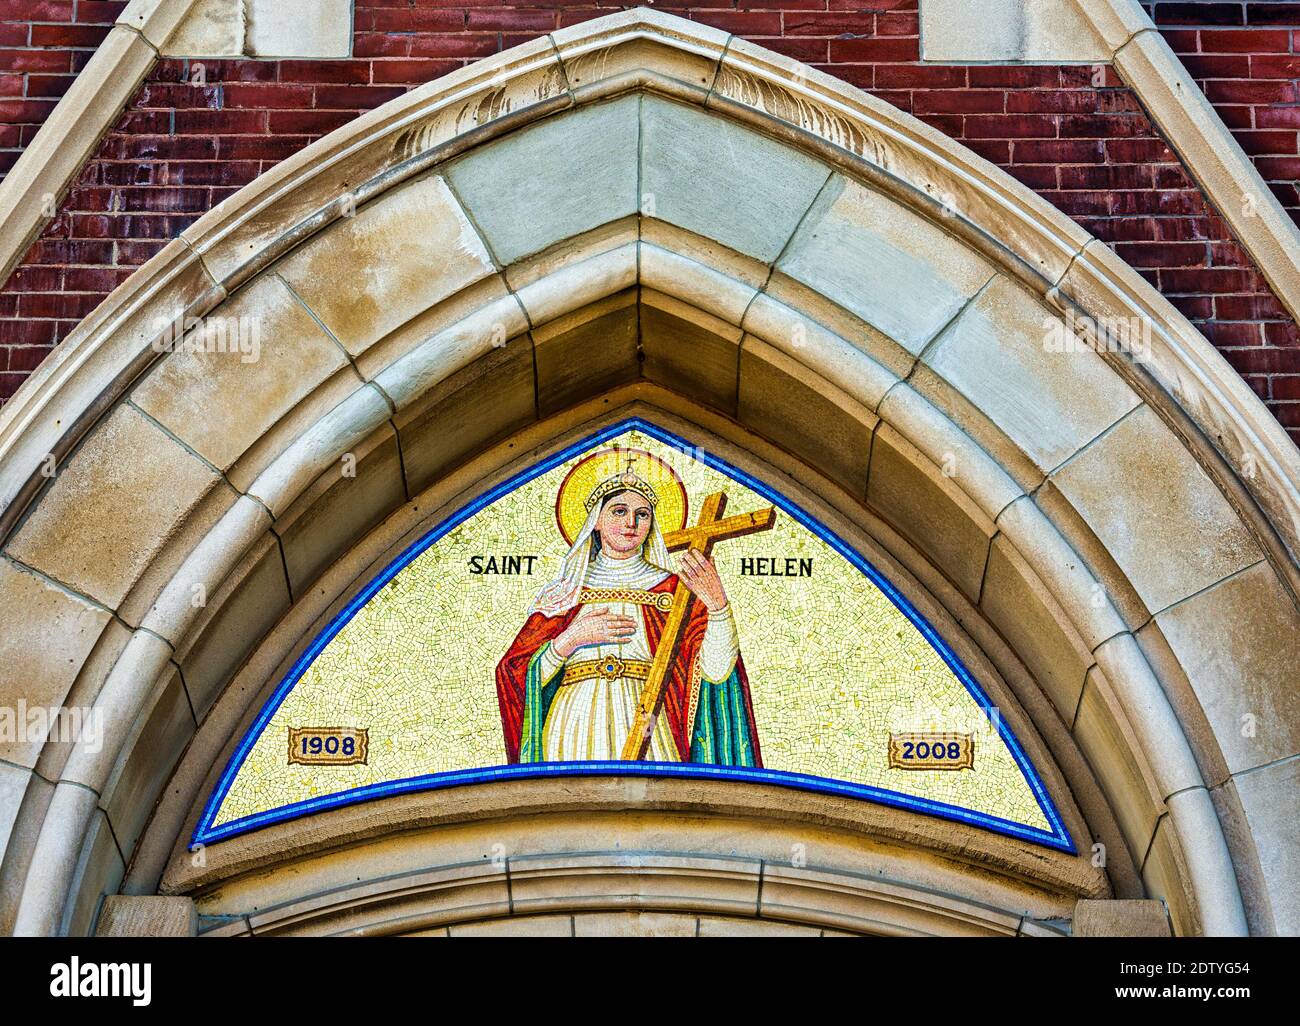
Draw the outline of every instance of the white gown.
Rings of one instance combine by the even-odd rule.
[[[559,687],[543,726],[544,760],[618,760],[634,720],[644,679],[621,677],[611,680],[596,677]],[[639,556],[617,561],[598,551],[592,560],[583,581],[586,588],[650,590],[669,575]],[[725,681],[735,667],[739,651],[738,635],[729,605],[710,616],[700,650],[700,675],[711,681]],[[649,648],[641,607],[633,602],[589,603],[634,618],[637,632],[624,643],[588,645],[574,651],[567,661],[584,662],[614,655],[627,659],[649,661],[654,657]],[[681,761],[666,718],[660,715],[646,757],[654,761]],[[544,686],[567,665],[548,644],[539,657],[538,669]]]

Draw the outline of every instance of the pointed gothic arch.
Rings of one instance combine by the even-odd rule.
[[[445,505],[580,426],[639,402],[762,459],[910,579],[918,600],[1008,686],[1077,834],[1107,846],[1104,871],[1084,854],[1049,865],[999,841],[874,812],[857,819],[804,798],[779,810],[786,822],[833,824],[840,872],[876,857],[848,844],[900,846],[887,860],[915,897],[937,857],[951,900],[1001,910],[1025,887],[1043,916],[1075,896],[1162,896],[1181,933],[1295,929],[1292,870],[1265,857],[1279,835],[1267,804],[1300,734],[1289,689],[1296,651],[1300,479],[1296,450],[1257,399],[1195,330],[1109,250],[998,170],[897,110],[799,64],[678,18],[637,11],[566,29],[450,75],[370,113],[285,162],[205,216],[107,300],[0,412],[4,635],[17,694],[100,711],[105,743],[16,745],[2,770],[15,807],[1,879],[15,932],[85,931],[104,892],[256,892],[259,878],[296,917],[315,897],[284,892],[274,867],[350,844],[395,851],[415,826],[452,832],[532,803],[594,821],[613,808],[766,818],[767,797],[594,782],[576,807],[558,794],[468,791],[439,805],[401,797],[273,828],[195,868],[183,853],[210,778],[286,657],[368,579],[367,568]],[[165,343],[209,337],[210,324],[226,329],[224,351],[198,356]],[[1002,873],[995,901],[959,868],[973,863]],[[1242,738],[1243,715],[1265,718],[1264,734]]]

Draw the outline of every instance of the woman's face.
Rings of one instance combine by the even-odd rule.
[[[627,558],[639,552],[650,530],[653,510],[643,497],[633,491],[625,491],[616,494],[606,501],[601,510],[595,529],[600,538],[602,549],[615,560]]]

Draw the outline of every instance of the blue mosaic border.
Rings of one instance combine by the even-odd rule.
[[[763,783],[857,798],[974,825],[997,833],[1072,854],[1077,850],[1052,800],[1003,716],[992,716],[993,704],[953,651],[926,620],[876,568],[834,532],[762,482],[667,431],[638,418],[628,418],[576,442],[489,490],[415,541],[364,587],[325,627],[292,666],[232,754],[193,834],[191,849],[316,812],[398,794],[527,777],[612,775],[629,776],[707,778]],[[756,492],[822,539],[872,581],[923,635],[997,727],[1052,829],[1047,831],[960,807],[871,786],[800,773],[695,764],[638,762],[572,762],[506,765],[481,769],[444,772],[369,785],[284,806],[214,826],[213,821],[248,754],[266,726],[311,663],[359,610],[414,559],[459,525],[500,498],[583,451],[634,429],[678,450]]]

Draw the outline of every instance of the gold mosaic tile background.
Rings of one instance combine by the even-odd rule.
[[[257,740],[216,816],[214,825],[338,791],[425,774],[501,765],[505,761],[493,674],[497,663],[521,626],[537,590],[551,579],[567,549],[555,522],[555,492],[577,455],[473,516],[415,559],[363,608],[311,665]],[[912,624],[861,572],[810,531],[780,511],[770,531],[719,543],[714,556],[736,613],[765,767],[867,784],[966,808],[1041,829],[1050,829],[1015,761],[968,692]],[[961,771],[889,769],[887,752],[889,731],[939,730],[976,733],[975,768]],[[655,439],[632,431],[606,444],[643,448],[668,461],[685,482],[693,520],[705,494],[726,491],[729,515],[769,505],[760,495]],[[370,756],[367,766],[287,765],[287,730],[311,725],[369,728]],[[740,576],[740,559],[744,557],[812,557],[812,578]],[[532,576],[472,575],[469,560],[474,556],[537,555]]]

